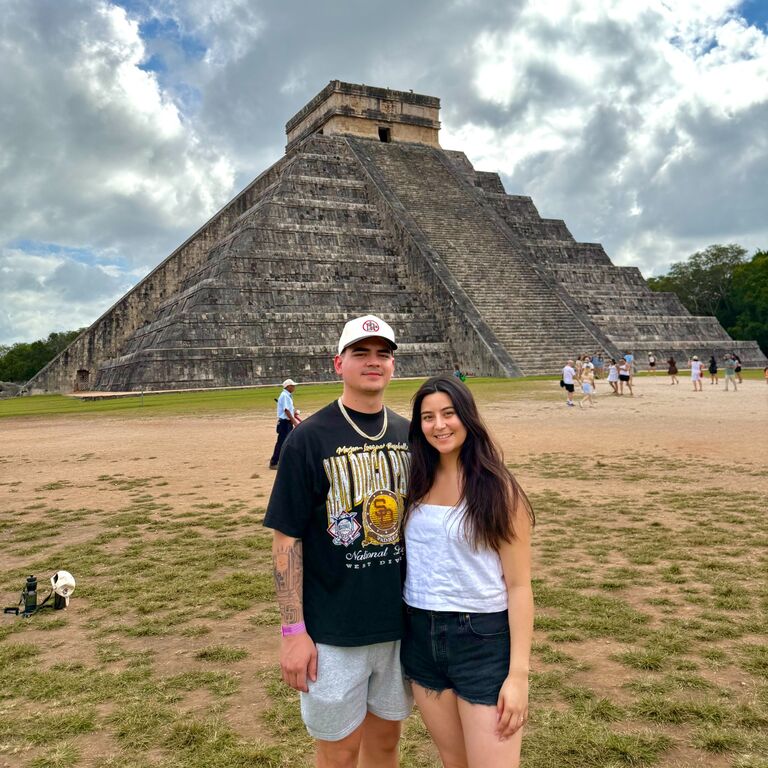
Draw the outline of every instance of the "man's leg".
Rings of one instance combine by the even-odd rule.
[[[399,764],[399,742],[401,722],[384,720],[369,712],[364,721],[352,734],[339,741],[316,741],[316,768],[397,768]]]
[[[399,741],[401,729],[401,722],[381,719],[369,711],[362,726],[362,735],[359,768],[397,768],[399,764]]]
[[[363,724],[352,733],[340,741],[330,741],[316,740],[316,768],[358,768],[358,758],[363,730]]]
[[[273,454],[269,462],[271,467],[278,465],[279,457],[284,443],[288,435],[292,430],[292,426],[290,421],[281,418],[278,423],[277,433],[278,435]]]

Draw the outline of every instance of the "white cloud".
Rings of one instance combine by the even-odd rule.
[[[69,255],[51,254],[32,254],[16,249],[0,249],[0,308],[0,344],[46,337],[52,331],[72,330],[89,324],[127,291],[136,278],[113,266],[88,265]]]
[[[479,34],[475,42],[474,81],[480,98],[499,106],[511,119],[494,124],[452,127],[446,134],[481,166],[503,172],[510,192],[531,194],[543,215],[563,218],[578,239],[602,241],[618,262],[638,264],[648,272],[658,272],[708,243],[737,241],[753,249],[768,241],[768,223],[755,208],[754,200],[765,202],[764,180],[768,154],[757,116],[768,117],[768,41],[763,33],[737,17],[737,2],[679,2],[669,5],[623,0],[589,3],[564,0],[553,5],[528,4],[512,29]]]
[[[234,176],[231,163],[184,122],[175,104],[162,92],[154,74],[139,69],[145,51],[136,22],[129,20],[122,9],[105,3],[76,2],[63,5],[47,3],[48,16],[42,20],[37,4],[16,4],[5,11],[5,35],[15,41],[17,54],[4,57],[0,86],[5,107],[2,119],[4,184],[0,188],[0,206],[5,213],[0,223],[0,240],[29,239],[96,249],[109,246],[121,248],[129,261],[146,259],[137,249],[168,249],[171,237],[194,228],[231,194]],[[152,262],[163,253],[153,252]]]

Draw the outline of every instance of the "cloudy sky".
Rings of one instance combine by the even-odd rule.
[[[602,242],[615,263],[639,266],[646,275],[663,273],[670,264],[709,244],[737,242],[751,251],[768,248],[768,5],[762,0],[474,0],[291,0],[2,0],[0,36],[0,344],[27,341],[91,323],[246,184],[283,154],[285,121],[333,78],[440,96],[443,148],[464,150],[477,169],[500,171],[508,193],[531,195],[542,216],[564,219],[578,241]]]

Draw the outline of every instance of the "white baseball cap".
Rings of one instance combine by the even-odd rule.
[[[295,382],[291,379],[289,378],[282,382],[282,387],[284,388],[290,386],[296,386],[296,382]]]
[[[349,321],[345,325],[338,344],[338,354],[341,355],[345,348],[361,340],[374,337],[381,338],[388,342],[393,350],[397,348],[394,332],[390,325],[374,315],[366,315]]]

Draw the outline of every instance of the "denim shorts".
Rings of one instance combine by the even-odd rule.
[[[401,647],[401,660],[406,677],[426,689],[439,692],[451,688],[457,696],[471,703],[495,706],[501,687],[509,672],[510,652],[510,634],[507,611],[492,613],[439,612],[419,609],[405,605],[406,622],[405,635]]]

